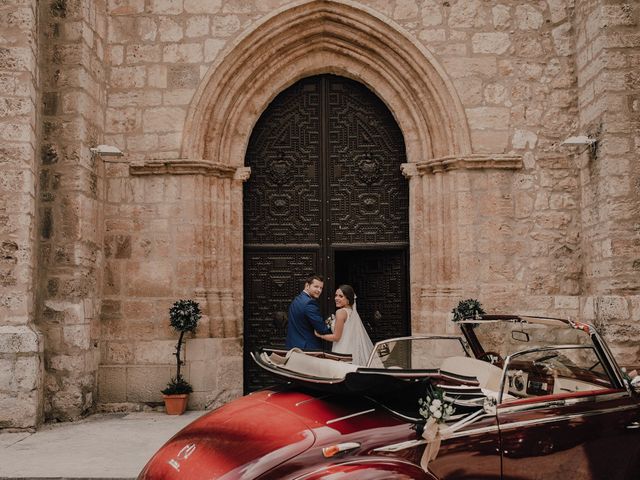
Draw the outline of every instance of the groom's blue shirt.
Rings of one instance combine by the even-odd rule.
[[[289,349],[295,347],[310,350],[314,349],[318,350],[322,348],[322,344],[320,339],[314,335],[314,330],[321,334],[331,333],[330,329],[325,325],[317,302],[305,292],[303,291],[291,302],[288,312],[288,319],[286,343],[286,348]]]

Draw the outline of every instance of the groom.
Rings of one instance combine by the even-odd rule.
[[[323,285],[323,280],[321,276],[314,274],[305,280],[304,290],[291,302],[288,312],[288,321],[286,343],[286,348],[289,349],[296,347],[303,349],[311,350],[315,349],[320,350],[322,347],[321,340],[314,335],[314,330],[321,334],[327,334],[332,332],[323,321],[317,301],[322,293]]]

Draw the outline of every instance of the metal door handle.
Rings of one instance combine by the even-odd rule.
[[[639,429],[640,427],[640,422],[636,421],[633,422],[626,426],[626,429],[632,430],[633,429]]]

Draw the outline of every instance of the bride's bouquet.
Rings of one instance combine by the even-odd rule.
[[[331,314],[330,316],[325,319],[325,325],[331,329],[332,332],[335,324],[335,314]]]

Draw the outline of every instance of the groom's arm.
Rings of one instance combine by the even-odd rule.
[[[316,302],[311,301],[306,304],[305,310],[305,315],[309,320],[314,330],[321,334],[326,334],[331,333],[330,328],[325,324],[322,318],[320,310]]]

